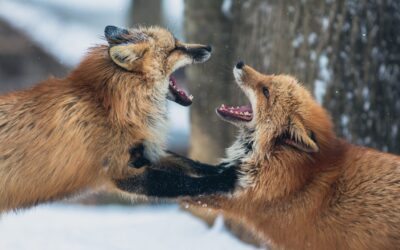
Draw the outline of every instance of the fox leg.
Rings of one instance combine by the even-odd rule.
[[[145,149],[143,144],[140,144],[133,147],[129,150],[130,155],[129,166],[135,168],[140,168],[146,166],[153,169],[161,170],[173,173],[183,173],[189,176],[193,177],[197,177],[221,174],[224,170],[223,165],[217,166],[206,164],[196,161],[190,159],[176,154],[172,152],[168,151],[165,157],[156,162],[152,162],[144,156],[144,151]]]
[[[125,179],[115,181],[116,186],[123,191],[150,196],[164,198],[176,198],[182,196],[193,196],[232,192],[237,182],[237,176],[236,167],[233,166],[227,167],[228,164],[224,163],[215,166],[202,163],[171,153],[170,152],[167,156],[147,167],[141,174]],[[138,160],[143,161],[139,155],[136,155]],[[141,165],[133,162],[132,165]]]
[[[144,146],[145,145],[141,144],[140,145],[133,147],[129,150],[130,155],[129,166],[135,168],[139,168],[143,167],[147,165],[147,166],[151,165],[151,164],[150,160],[145,157],[144,154]]]

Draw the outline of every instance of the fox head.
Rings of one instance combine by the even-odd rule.
[[[170,32],[162,28],[156,27],[129,29],[120,28],[113,26],[106,26],[104,33],[109,45],[108,53],[113,63],[118,66],[121,70],[140,75],[145,80],[147,89],[155,89],[162,90],[167,93],[167,98],[180,104],[186,106],[192,104],[192,96],[188,96],[184,91],[177,86],[174,78],[170,77],[173,72],[186,65],[194,63],[201,63],[206,61],[210,58],[211,52],[211,46],[184,43],[175,38]]]
[[[294,150],[303,152],[307,154],[318,153],[320,149],[320,141],[323,137],[326,131],[332,130],[332,126],[329,115],[326,112],[314,99],[308,91],[293,77],[286,75],[265,75],[260,73],[240,61],[234,68],[234,76],[237,83],[243,91],[250,101],[250,105],[235,108],[224,105],[217,109],[217,113],[224,119],[240,127],[246,127],[254,130],[258,134],[260,146],[263,145],[265,150],[274,150],[283,149]]]
[[[264,75],[240,61],[234,68],[233,73],[237,83],[249,100],[250,105],[233,107],[223,105],[217,109],[217,114],[223,119],[241,128],[247,135],[242,137],[240,144],[250,145],[241,161],[245,163],[240,169],[246,182],[252,184],[263,174],[266,166],[271,170],[272,165],[284,163],[302,165],[309,161],[313,161],[326,151],[334,135],[330,117],[324,109],[318,104],[307,90],[293,77],[286,75]],[[238,148],[230,152],[228,148],[228,155],[237,154]],[[243,147],[235,144],[233,147]],[[278,171],[283,171],[283,167]]]

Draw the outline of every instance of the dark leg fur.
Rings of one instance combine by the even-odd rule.
[[[149,166],[151,163],[148,159],[144,157],[144,146],[145,145],[141,144],[139,146],[133,147],[129,150],[130,156],[129,166],[135,168],[140,168],[146,165]]]
[[[146,170],[140,175],[130,178],[116,181],[117,187],[124,191],[151,196],[169,198],[184,196],[191,196],[211,194],[233,191],[237,180],[236,167],[226,167],[227,164],[222,164],[215,166],[201,163],[175,154],[170,152],[168,156],[162,159],[157,163],[150,165],[148,160],[143,157],[143,147],[139,145],[138,147],[132,148],[131,153],[132,166],[140,166],[147,165]]]
[[[195,196],[229,192],[233,190],[237,181],[237,177],[235,168],[226,169],[221,174],[202,177],[197,178],[188,176],[183,173],[174,172],[170,172],[148,168],[143,174],[132,178],[116,181],[117,187],[124,191],[156,197],[165,198],[173,198],[183,196]]]

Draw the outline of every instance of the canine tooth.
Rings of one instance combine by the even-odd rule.
[[[191,100],[193,100],[194,96],[193,98],[193,95],[190,95],[189,98]]]

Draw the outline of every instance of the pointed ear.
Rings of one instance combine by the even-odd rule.
[[[130,32],[126,29],[120,28],[115,26],[109,25],[110,26],[106,26],[104,32],[105,37],[110,45],[114,45],[119,44],[124,42],[126,37],[129,33]]]
[[[294,116],[290,120],[288,132],[287,136],[284,137],[284,143],[294,147],[302,151],[309,153],[315,153],[319,151],[319,149],[314,132],[305,128],[302,122],[298,117]]]
[[[142,58],[148,47],[148,45],[144,43],[135,44],[131,43],[132,44],[128,44],[118,45],[114,46],[109,49],[109,53],[111,58],[114,62],[115,63],[121,67],[127,70],[133,70],[135,63],[138,59]]]

